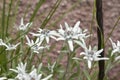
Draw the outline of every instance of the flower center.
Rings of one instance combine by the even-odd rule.
[[[72,39],[72,37],[74,33],[73,31],[65,31],[65,35],[64,35],[66,39]]]
[[[43,29],[41,32],[41,34],[43,34],[47,36],[48,36],[48,35],[50,31],[51,30]]]

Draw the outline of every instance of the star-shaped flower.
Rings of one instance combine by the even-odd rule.
[[[113,54],[118,52],[119,54],[120,52],[120,41],[117,41],[117,43],[114,43],[110,37],[110,39],[113,49],[111,55],[113,55]]]
[[[92,64],[93,61],[106,60],[110,59],[105,57],[100,57],[101,55],[100,54],[103,50],[103,49],[96,51],[91,49],[91,46],[89,46],[89,49],[85,48],[84,47],[85,52],[81,52],[80,55],[84,55],[83,59],[86,59],[88,64],[88,68],[91,68]]]
[[[62,26],[63,25],[60,25],[60,29],[58,29],[58,35],[56,36],[58,36],[57,40],[60,41],[58,40],[63,40],[67,41],[67,42],[69,46],[70,51],[73,51],[74,47],[73,49],[73,42],[77,41],[77,40],[86,38],[86,36],[87,38],[86,33],[84,33],[80,27],[79,28],[80,22],[79,20],[74,26],[74,27],[69,26],[65,21],[65,31]]]
[[[30,79],[28,80],[46,80],[50,79],[52,76],[52,74],[47,76],[48,77],[43,78],[44,79],[41,79],[42,77],[42,74],[38,74],[36,69],[34,69],[29,73]]]
[[[22,80],[27,79],[28,75],[27,76],[26,69],[27,63],[23,64],[21,61],[21,64],[20,62],[16,68],[18,69],[9,69],[12,71],[18,74],[16,75],[18,76],[14,77],[20,80]]]
[[[48,44],[50,40],[48,39],[51,38],[56,40],[56,37],[55,37],[57,34],[57,32],[53,30],[52,31],[47,29],[41,29],[40,27],[38,33],[30,33],[34,36],[40,37],[39,38],[41,41],[42,43],[45,39],[47,43]]]
[[[9,45],[5,44],[6,48],[6,50],[15,50],[20,43],[20,42],[15,45],[9,43],[7,44]]]
[[[34,41],[29,39],[28,36],[26,36],[27,42],[26,44],[29,46],[34,53],[39,53],[39,50],[43,49],[48,47],[49,46],[44,46],[46,47],[42,46],[41,47],[41,42],[39,38],[38,37],[34,43]]]
[[[16,29],[23,31],[28,30],[26,29],[32,25],[32,23],[30,23],[24,24],[23,18],[21,18],[21,22],[18,28]]]
[[[6,44],[2,41],[4,40],[0,39],[0,46],[5,46]]]

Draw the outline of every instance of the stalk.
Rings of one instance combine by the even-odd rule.
[[[70,54],[68,52],[67,57],[67,63],[65,72],[63,76],[63,79],[61,80],[66,80],[66,76],[68,72],[69,68],[70,60]]]
[[[97,28],[98,44],[98,50],[103,49],[103,52],[99,55],[102,55],[99,57],[104,57],[104,37],[103,24],[103,19],[102,6],[102,0],[96,0],[96,15],[98,27]],[[105,73],[104,68],[105,64],[104,60],[100,60],[98,64],[99,66],[98,80],[103,80],[104,79]]]

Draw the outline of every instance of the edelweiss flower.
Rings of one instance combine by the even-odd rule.
[[[52,73],[53,73],[55,65],[56,65],[56,62],[54,62],[53,65],[50,65],[48,62],[48,68],[51,72]]]
[[[111,55],[112,55],[117,52],[120,53],[120,41],[117,41],[117,44],[114,43],[110,37],[110,40],[112,44],[113,49]]]
[[[23,19],[24,18],[21,18],[21,22],[19,28],[18,26],[18,30],[20,30],[24,31],[33,24],[31,23],[27,23],[25,26]]]
[[[120,41],[117,41],[116,45],[112,40],[110,37],[110,39],[113,49],[111,55],[111,56],[115,53],[120,53]],[[120,59],[120,56],[118,56],[114,59],[116,60]]]
[[[51,78],[52,76],[52,74],[47,76],[48,77],[44,77],[46,78],[40,79],[42,78],[42,74],[38,74],[37,71],[37,69],[35,68],[29,73],[26,72],[26,69],[27,63],[23,64],[24,63],[19,63],[21,64],[18,64],[17,70],[15,69],[9,69],[15,72],[16,74],[17,72],[17,77],[16,75],[15,80],[17,79],[18,80],[47,80]],[[15,79],[10,79],[13,80]]]
[[[41,42],[39,38],[38,37],[34,43],[34,41],[29,39],[28,36],[26,36],[27,42],[26,44],[30,47],[32,48],[30,49],[34,51],[32,52],[39,53],[39,50],[46,48],[48,46],[45,47],[41,46]]]
[[[85,51],[86,52],[81,52],[80,55],[84,55],[83,59],[86,59],[88,63],[88,68],[91,68],[92,64],[92,61],[107,60],[110,59],[105,57],[100,57],[101,55],[100,54],[103,50],[103,49],[96,51],[91,49],[91,46],[89,46],[89,49],[85,48],[84,47]]]
[[[73,41],[78,41],[76,40],[82,39],[87,37],[86,34],[87,33],[83,33],[81,28],[79,27],[80,23],[80,21],[78,21],[75,25],[74,27],[70,27],[65,21],[65,31],[61,25],[60,24],[60,29],[58,29],[58,33],[60,33],[56,36],[58,36],[58,40],[57,38],[58,42],[60,40],[66,40],[68,44],[71,51],[73,51]]]
[[[51,31],[46,29],[41,29],[40,27],[38,33],[30,33],[34,36],[40,37],[39,38],[42,43],[44,40],[45,39],[48,44],[49,42],[49,38],[52,38],[56,40],[56,39],[57,38],[53,37],[57,35],[57,32],[53,30]]]
[[[15,69],[10,69],[11,71],[15,71],[13,72],[20,74],[18,73],[23,74],[27,73],[26,72],[26,69],[27,63],[23,64],[22,62],[20,63],[19,63],[17,67],[16,66],[17,70]]]
[[[4,40],[0,39],[0,46],[5,46],[6,44],[2,41]]]
[[[0,77],[0,80],[6,80],[8,78],[4,77]]]
[[[26,69],[27,63],[23,64],[22,62],[19,64],[18,65],[16,68],[18,69],[10,69],[10,70],[15,72],[16,74],[17,72],[17,76],[15,78],[19,80],[28,80],[27,76],[28,78],[28,74],[26,73]]]
[[[5,44],[6,48],[6,50],[15,50],[16,48],[20,43],[18,43],[15,45],[9,43],[7,44],[9,45]]]
[[[46,78],[40,79],[42,78],[42,74],[37,74],[37,70],[35,69],[29,73],[30,79],[28,80],[47,80],[52,77],[52,74],[47,76]]]

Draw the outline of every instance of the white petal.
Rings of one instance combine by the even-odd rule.
[[[72,40],[68,40],[68,44],[71,51],[73,51],[73,41]]]
[[[45,78],[40,80],[47,80],[53,76],[52,73],[51,75],[49,75]]]
[[[62,37],[59,38],[57,38],[57,41],[64,40],[66,39]]]
[[[114,50],[116,48],[116,44],[113,42],[111,38],[108,39],[112,42],[111,43]]]
[[[23,20],[23,18],[21,18],[21,25],[24,25]]]
[[[29,45],[31,43],[30,40],[26,34],[26,38]]]
[[[103,53],[103,49],[102,49],[98,51],[94,54],[99,55],[102,51]]]
[[[120,56],[117,56],[115,59],[115,61],[119,60],[120,58]]]
[[[80,21],[78,21],[75,25],[73,29],[74,32],[76,32],[80,31],[79,24],[80,26]]]
[[[49,37],[47,36],[45,37],[46,39],[47,45],[49,42]]]
[[[91,69],[92,62],[90,60],[86,60],[88,61],[88,68]]]
[[[120,51],[117,49],[119,48],[117,48],[113,50],[111,54],[111,56],[115,53]]]
[[[68,24],[65,22],[65,26],[67,31],[70,29]]]
[[[95,58],[94,61],[105,60],[109,60],[109,58],[104,57],[102,58]]]
[[[86,53],[85,52],[81,52],[80,55],[85,55]]]

